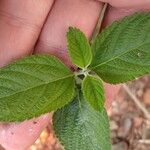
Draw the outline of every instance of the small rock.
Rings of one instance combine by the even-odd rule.
[[[118,144],[114,144],[112,147],[112,150],[127,150],[128,148],[128,147],[127,143],[122,141],[123,142],[116,143]]]
[[[110,129],[113,130],[117,130],[118,128],[118,126],[116,122],[114,121],[110,121]]]
[[[144,94],[143,97],[145,105],[150,106],[150,89],[147,89]]]
[[[131,129],[132,125],[132,120],[129,118],[125,118],[123,121],[121,126],[118,131],[118,136],[124,138],[128,135]]]
[[[118,102],[117,101],[113,101],[112,106],[112,108],[113,114],[117,114],[115,115],[120,114],[120,107]]]
[[[139,117],[137,117],[133,119],[134,125],[135,128],[139,128],[142,124],[143,122],[143,118]]]

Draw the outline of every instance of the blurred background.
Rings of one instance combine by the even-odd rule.
[[[118,94],[113,101],[111,109],[108,112],[110,119],[111,136],[112,140],[112,150],[150,150],[150,76],[146,76],[122,86]],[[51,124],[42,132],[40,136],[36,141],[28,150],[62,150],[61,146],[56,138],[55,139],[54,133],[52,127],[52,122],[51,120]],[[1,147],[0,150],[4,150]]]

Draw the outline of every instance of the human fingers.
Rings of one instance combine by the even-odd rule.
[[[134,1],[128,0],[101,0],[99,1],[108,3],[114,7],[123,8],[145,8],[145,9],[149,7],[150,7],[150,0],[132,0]]]
[[[74,26],[80,28],[89,37],[91,36],[94,29],[100,13],[102,7],[101,3],[94,0],[56,0],[56,1],[51,12],[48,17],[47,21],[45,24],[36,47],[35,48],[36,53],[49,53],[55,55],[59,57],[63,60],[68,63],[69,62],[67,53],[66,48],[66,33],[68,29],[69,26]]]
[[[31,53],[42,27],[46,17],[50,9],[53,2],[53,0],[38,0],[40,1],[34,0],[28,0],[24,1],[16,0],[11,1],[9,0],[1,0],[0,3],[0,65],[1,67],[12,61],[18,58],[22,57]],[[0,145],[1,143],[5,149],[10,150],[20,150],[31,144],[37,138],[39,133],[45,126],[48,122],[49,121],[49,117],[48,116],[37,120],[39,125],[34,125],[33,126],[32,121],[25,122],[20,124],[12,125],[1,124],[0,127]],[[33,127],[34,127],[33,132],[32,134],[26,129]]]
[[[108,7],[106,15],[104,21],[104,25],[103,23],[104,27],[105,27],[109,25],[116,20],[119,20],[124,17],[135,13],[135,12],[144,11],[149,11],[150,9],[150,5],[148,6],[147,7],[147,8],[141,6],[140,8],[129,8],[131,9],[127,8],[115,8],[111,6]]]
[[[116,95],[120,89],[121,85],[120,84],[116,85],[112,85],[107,83],[105,83],[104,88],[106,92],[105,91],[105,95],[107,99],[105,105],[108,110],[110,108],[112,103],[115,98]]]
[[[56,0],[56,1],[51,12],[48,17],[47,21],[45,24],[36,47],[35,48],[35,52],[38,53],[49,53],[57,56],[63,60],[66,64],[70,64],[67,53],[66,48],[66,33],[68,29],[69,26],[74,26],[79,28],[90,38],[96,25],[98,18],[102,8],[102,3],[99,3],[93,0],[75,0],[77,1],[71,0]],[[107,89],[109,94],[106,94],[107,96],[108,103],[106,104],[110,104],[112,100],[114,95],[117,93],[118,89],[119,88],[112,87],[115,88],[113,91],[111,85],[107,85]]]
[[[2,66],[15,59],[21,57],[30,53],[37,39],[43,25],[45,19],[48,13],[50,8],[53,1],[54,0],[38,0],[40,1],[34,0],[28,0],[24,1],[16,0],[11,1],[9,0],[1,0],[0,3],[0,66]]]
[[[50,119],[50,115],[48,114],[46,115],[45,115],[36,119],[34,119],[20,123],[2,124],[0,126],[0,142],[6,150],[26,150],[37,138],[42,131],[47,125],[48,124]]]

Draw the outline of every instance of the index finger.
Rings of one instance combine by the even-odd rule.
[[[2,66],[15,59],[21,57],[30,53],[37,39],[47,15],[53,2],[53,0],[38,0],[40,1],[32,0],[33,1],[29,0],[24,1],[16,0],[10,1],[12,0],[1,0],[0,3],[0,66]]]

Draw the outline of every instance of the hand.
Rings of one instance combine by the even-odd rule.
[[[93,31],[97,21],[100,12],[102,8],[102,3],[94,0],[37,0],[28,0],[24,1],[16,0],[1,0],[0,3],[0,65],[1,67],[9,63],[14,60],[29,54],[33,53],[49,53],[57,56],[61,58],[66,64],[70,63],[67,56],[66,51],[66,39],[65,37],[68,26],[75,26],[79,28],[86,33],[89,38]],[[37,119],[28,121],[18,124],[1,124],[0,129],[0,143],[8,150],[24,150],[34,142],[39,135],[42,130],[46,127],[49,122],[50,117],[49,113]],[[113,5],[119,7],[119,6],[124,7],[130,6],[128,7],[132,9],[109,8],[108,14],[105,23],[106,25],[116,19],[117,19],[132,12],[136,10],[131,8],[135,7],[142,6],[141,8],[145,8],[149,5],[150,9],[150,2],[147,0],[140,0],[135,2],[131,2],[126,0],[102,0],[109,2]],[[106,95],[107,99],[107,109],[110,104],[119,87],[115,87],[107,84],[106,87],[107,91]]]

